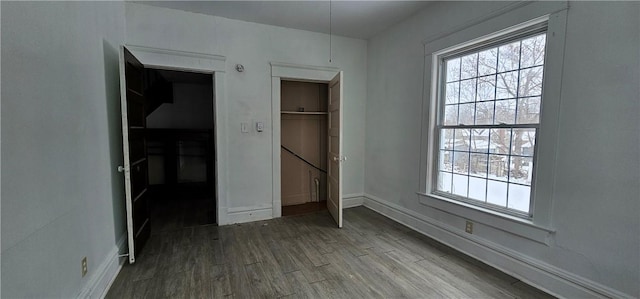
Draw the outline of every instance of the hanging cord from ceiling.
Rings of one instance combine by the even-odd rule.
[[[329,0],[329,61],[331,64],[332,60],[332,2],[333,1]]]

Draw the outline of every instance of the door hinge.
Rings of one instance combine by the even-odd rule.
[[[347,160],[346,156],[337,157],[339,156],[334,156],[333,159],[334,161],[343,162]]]

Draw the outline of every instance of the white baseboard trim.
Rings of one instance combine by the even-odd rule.
[[[226,221],[225,225],[230,224],[243,223],[257,221],[272,219],[273,217],[273,209],[270,205],[269,207],[251,207],[229,208],[227,210],[227,214]]]
[[[365,199],[364,194],[350,194],[348,195],[343,195],[343,208],[350,208],[360,206],[364,205],[363,204]]]
[[[227,208],[225,222],[219,221],[218,225],[227,225],[273,219],[273,206],[254,206],[252,207],[241,207]],[[355,194],[343,195],[343,208],[349,208],[363,205],[364,198],[364,194],[360,193],[361,194]]]
[[[462,230],[423,215],[369,194],[364,194],[364,206],[411,228],[421,233],[517,278],[527,283],[558,297],[571,298],[599,297],[620,298],[633,298],[633,296],[624,293],[525,255],[501,245],[473,235],[467,234]]]
[[[78,295],[78,298],[104,298],[108,290],[120,271],[125,260],[126,259],[119,258],[120,253],[125,251],[126,239],[126,234],[124,234],[114,246],[107,256],[107,257],[96,269],[88,282]]]

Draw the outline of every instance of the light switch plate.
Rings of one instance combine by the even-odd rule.
[[[264,123],[262,122],[257,122],[256,125],[256,131],[259,132],[263,132],[264,128]]]
[[[249,124],[246,122],[241,122],[241,132],[244,133],[248,133],[249,131]]]

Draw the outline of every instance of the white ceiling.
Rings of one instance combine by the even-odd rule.
[[[309,0],[305,1],[137,1],[137,2],[155,6],[170,8],[240,20],[325,33],[329,33],[329,1],[318,1]],[[331,1],[332,34],[356,38],[367,39],[406,18],[427,6],[431,2],[425,1]]]

